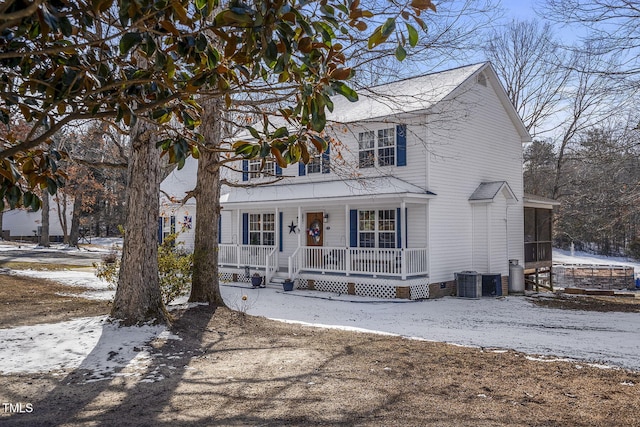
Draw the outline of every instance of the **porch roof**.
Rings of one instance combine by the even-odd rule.
[[[283,184],[281,183],[270,185],[251,187],[227,188],[221,196],[220,201],[222,205],[239,204],[268,204],[277,202],[278,206],[285,205],[296,205],[303,201],[315,200],[321,203],[325,200],[329,201],[378,200],[405,200],[424,201],[435,196],[435,194],[422,188],[394,177],[375,177],[373,178],[339,180],[315,182]]]

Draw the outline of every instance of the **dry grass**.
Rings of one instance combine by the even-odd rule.
[[[9,416],[0,412],[0,425],[121,426],[427,426],[640,426],[640,374],[621,370],[602,370],[582,363],[533,361],[516,352],[469,348],[369,334],[320,329],[280,323],[219,308],[199,307],[177,313],[172,329],[183,340],[162,340],[153,342],[153,363],[138,377],[122,376],[95,382],[87,382],[88,372],[77,370],[58,377],[48,374],[0,376],[0,401],[33,403],[34,413]],[[51,309],[42,319],[54,318],[54,311],[91,315],[80,300],[61,302],[50,292],[55,285],[28,280],[34,285],[14,282],[26,299],[18,298],[11,292],[1,291],[0,300],[4,306],[8,294],[12,298],[11,306],[31,305],[38,301]],[[20,310],[27,317],[36,318],[38,314]],[[154,382],[140,381],[146,377],[160,378]],[[28,324],[26,319],[16,320],[15,324]],[[0,282],[0,289],[6,288],[6,282]]]

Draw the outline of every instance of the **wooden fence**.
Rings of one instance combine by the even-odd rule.
[[[553,266],[554,286],[567,288],[571,287],[597,289],[635,289],[634,272],[634,268],[626,266],[608,265],[570,264],[561,264]]]

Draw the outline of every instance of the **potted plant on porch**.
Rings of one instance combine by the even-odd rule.
[[[251,278],[252,287],[256,288],[257,287],[263,287],[263,277],[259,275],[259,273],[255,272]]]
[[[294,286],[294,282],[289,278],[288,278],[284,280],[283,285],[283,290],[286,291],[292,291]]]

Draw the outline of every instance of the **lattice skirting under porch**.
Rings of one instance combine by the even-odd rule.
[[[405,280],[406,281],[391,279],[345,276],[311,275],[303,274],[298,277],[297,282],[297,288],[302,289],[309,289],[321,291],[380,298],[424,299],[429,298],[429,287],[427,278],[417,278]]]

